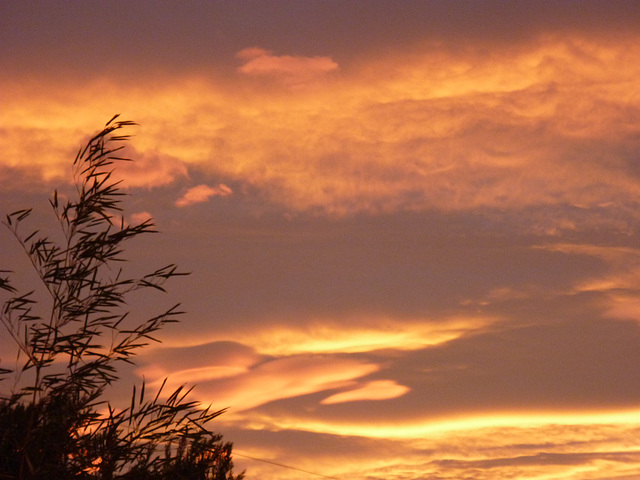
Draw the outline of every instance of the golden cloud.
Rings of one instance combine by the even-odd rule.
[[[303,327],[285,326],[272,326],[271,322],[265,323],[264,327],[242,332],[225,331],[224,335],[241,336],[244,343],[263,355],[282,356],[304,354],[355,353],[386,349],[415,350],[444,343],[474,332],[495,322],[495,318],[485,316],[465,317],[457,316],[448,318],[403,320],[402,322],[389,318],[344,318],[338,323],[329,319],[308,319]],[[169,346],[176,345],[182,347],[192,347],[223,339],[215,337],[216,333],[212,333],[213,337],[200,335],[192,338],[167,339],[165,344]]]
[[[238,412],[256,407],[272,401],[314,393],[325,390],[351,386],[353,380],[377,371],[378,365],[351,360],[338,359],[324,356],[295,356],[275,359],[248,367],[243,361],[239,364],[215,365],[174,371],[167,365],[152,364],[137,371],[148,379],[150,385],[158,386],[168,376],[167,391],[174,389],[180,385],[198,383],[198,397],[211,402],[215,408],[225,408],[232,405],[234,411]]]
[[[638,147],[640,90],[638,86],[640,43],[636,37],[618,38],[615,42],[574,37],[541,37],[531,43],[487,52],[479,48],[453,54],[430,47],[367,60],[339,72],[331,82],[319,82],[300,90],[263,84],[261,74],[295,78],[326,73],[338,69],[329,58],[278,57],[263,49],[249,49],[240,54],[245,63],[234,86],[200,78],[164,79],[144,90],[103,80],[67,92],[63,85],[33,88],[16,83],[4,89],[0,124],[9,149],[0,161],[5,168],[38,170],[45,179],[62,176],[80,139],[110,115],[114,106],[127,106],[131,116],[142,124],[133,144],[145,161],[139,172],[128,172],[134,185],[161,185],[184,174],[184,167],[197,168],[217,178],[258,189],[268,200],[293,212],[319,212],[334,215],[432,209],[467,210],[479,208],[518,209],[543,206],[569,206],[580,212],[592,208],[606,208],[637,215],[628,207],[640,195],[640,183],[634,171]],[[576,228],[576,221],[566,217],[547,219],[542,212],[538,221],[545,232]],[[152,157],[165,161],[159,175]]]
[[[340,478],[359,476],[406,479],[428,476],[446,479],[462,478],[473,472],[473,479],[486,480],[524,478],[582,479],[587,478],[632,478],[640,472],[637,467],[640,456],[635,439],[640,430],[636,411],[584,412],[536,412],[494,416],[493,415],[441,420],[416,420],[404,425],[377,423],[372,425],[315,421],[307,418],[274,418],[255,412],[246,413],[243,419],[234,420],[254,429],[279,432],[306,431],[333,435],[334,443],[344,439],[357,439],[363,447],[346,449],[339,454],[341,461],[335,462],[336,452],[319,452],[307,461],[303,455],[298,455],[298,466],[317,471],[319,465],[324,465],[322,472]],[[279,459],[278,451],[261,444],[239,446],[244,454]],[[287,479],[286,472],[270,471],[269,478]],[[260,466],[251,464],[252,472],[262,471]]]
[[[372,438],[424,439],[454,435],[458,432],[482,431],[493,428],[505,428],[522,429],[546,427],[559,430],[563,426],[622,425],[640,427],[638,420],[639,409],[594,411],[521,412],[479,415],[454,416],[447,418],[435,418],[428,416],[422,419],[413,417],[405,423],[380,421],[373,424],[367,419],[348,421],[332,421],[298,417],[268,416],[263,413],[252,412],[246,414],[256,427],[284,429],[292,428],[322,433],[342,435],[354,435]]]

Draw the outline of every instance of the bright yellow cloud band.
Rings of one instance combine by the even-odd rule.
[[[580,412],[553,412],[509,413],[481,415],[452,418],[441,418],[413,419],[405,424],[397,422],[387,423],[382,419],[374,424],[370,421],[359,423],[308,420],[296,417],[289,419],[285,418],[263,417],[256,413],[251,414],[252,428],[287,429],[292,428],[330,434],[364,436],[370,438],[424,438],[424,439],[450,435],[460,432],[481,431],[495,428],[506,429],[511,428],[524,429],[545,427],[560,433],[562,427],[580,426],[617,425],[628,427],[640,427],[640,410]]]

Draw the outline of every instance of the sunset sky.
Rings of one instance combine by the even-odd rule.
[[[637,1],[149,1],[0,1],[0,213],[36,206],[36,221],[49,215],[48,197],[54,189],[69,188],[75,151],[115,114],[137,123],[127,153],[135,162],[116,171],[130,195],[124,217],[134,223],[153,216],[161,234],[128,245],[127,255],[140,271],[174,263],[193,274],[170,283],[168,294],[145,300],[151,310],[180,301],[187,315],[160,335],[162,343],[141,353],[136,368],[122,372],[127,389],[135,381],[197,384],[193,396],[217,408],[230,407],[213,427],[234,444],[236,470],[247,469],[247,480],[309,480],[323,476],[344,480],[631,480],[640,478],[640,8]],[[4,227],[0,233],[0,268],[16,265],[16,244]]]

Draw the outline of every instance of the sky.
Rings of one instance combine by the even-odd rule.
[[[141,271],[174,262],[192,274],[170,283],[168,295],[139,300],[150,310],[179,301],[187,314],[159,336],[163,342],[140,353],[135,367],[123,372],[123,381],[196,385],[193,395],[204,403],[229,410],[212,425],[234,444],[236,470],[262,480],[348,479],[371,480],[628,480],[640,478],[640,13],[636,1],[219,1],[54,2],[0,0],[0,213],[35,206],[37,220],[47,218],[50,192],[72,185],[71,164],[78,148],[115,114],[136,122],[126,153],[135,161],[116,170],[128,194],[125,219],[134,223],[152,217],[161,233],[126,246],[133,267]],[[2,265],[18,265],[16,244],[4,228],[0,233]]]

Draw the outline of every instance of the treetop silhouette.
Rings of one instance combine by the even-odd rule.
[[[125,242],[144,234],[156,232],[152,219],[133,225],[125,222],[121,205],[124,192],[112,175],[115,163],[131,161],[121,156],[124,143],[130,138],[120,130],[136,124],[115,116],[78,152],[74,162],[77,198],[62,201],[57,189],[50,201],[60,233],[58,240],[37,230],[25,230],[32,211],[28,208],[8,214],[3,222],[21,245],[39,283],[33,291],[19,292],[13,281],[13,272],[0,269],[0,293],[4,293],[0,321],[16,348],[16,368],[11,369],[4,358],[4,367],[0,369],[0,387],[8,387],[9,391],[0,390],[0,479],[145,479],[242,480],[243,474],[233,475],[232,445],[207,428],[207,424],[225,411],[213,411],[188,398],[191,390],[182,386],[164,397],[163,386],[150,396],[143,383],[137,389],[134,385],[129,405],[118,409],[107,400],[110,387],[119,380],[118,365],[131,362],[140,349],[157,340],[156,333],[167,324],[175,322],[182,313],[177,304],[160,313],[138,319],[126,302],[132,293],[147,290],[165,291],[165,284],[173,277],[186,274],[170,264],[139,277],[129,277],[122,268]]]

